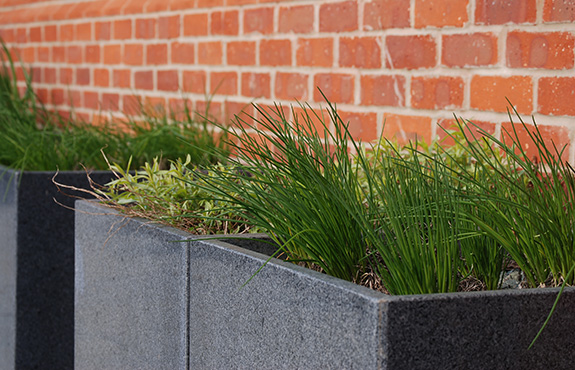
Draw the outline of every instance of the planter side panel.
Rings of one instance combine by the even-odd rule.
[[[18,182],[18,173],[14,171],[4,169],[0,166],[0,369],[13,369],[15,364],[16,322],[16,294],[17,238],[17,217],[18,201],[16,185]]]
[[[575,342],[572,337],[575,332],[575,289],[565,290],[557,310],[546,329],[531,350],[527,348],[546,318],[556,297],[558,289],[537,289],[456,294],[401,297],[388,305],[388,369],[395,369],[512,369],[572,369],[575,362]]]
[[[187,236],[170,229],[160,228],[137,221],[125,219],[109,209],[83,201],[77,202],[76,223],[76,297],[75,364],[77,369],[187,369],[187,323],[188,243],[174,242],[183,239]]]
[[[379,367],[378,350],[381,338],[378,326],[381,296],[364,288],[280,261],[274,260],[262,269],[246,286],[241,286],[264,264],[265,256],[220,242],[194,242],[191,246],[190,347],[190,369],[229,369],[233,368],[270,369],[375,369]]]
[[[59,189],[53,182],[54,172],[32,172],[24,171],[18,187],[17,286],[16,298],[17,302],[16,356],[16,368],[40,368],[73,369],[74,361],[74,214],[73,208],[76,195],[86,197],[86,194],[66,189]],[[89,189],[89,183],[86,173],[81,171],[59,173],[55,179],[59,183],[85,189]],[[113,176],[110,172],[95,172],[90,175],[96,183],[102,184],[109,181]]]

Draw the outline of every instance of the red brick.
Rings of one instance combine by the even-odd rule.
[[[48,91],[47,89],[39,88],[36,90],[36,94],[37,96],[39,101],[44,104],[49,104],[49,96]]]
[[[135,72],[134,73],[134,84],[136,89],[152,90],[154,86],[153,79],[154,81],[153,71],[137,71]]]
[[[274,12],[273,8],[266,7],[268,8],[264,8],[246,9],[244,12],[244,20],[243,24],[244,32],[245,34],[252,33],[269,34],[273,32],[274,26]]]
[[[95,110],[100,108],[99,105],[99,95],[97,92],[87,91],[83,93],[83,107],[93,109]]]
[[[143,65],[143,46],[140,44],[124,44],[123,60],[124,64],[131,65]]]
[[[464,92],[464,80],[460,77],[452,77],[443,76],[439,77],[413,77],[411,84],[411,107],[418,109],[435,109],[458,108],[462,107]]]
[[[44,26],[44,41],[50,42],[57,41],[58,39],[58,29],[56,25],[46,25],[48,26]]]
[[[333,44],[334,42],[332,38],[311,38],[307,39],[297,39],[296,62],[298,66],[333,67]]]
[[[43,79],[45,83],[56,83],[56,72],[55,68],[44,68],[44,69],[43,73],[44,77]]]
[[[386,47],[389,54],[389,59],[385,61],[388,68],[405,69],[432,68],[437,64],[436,57],[436,43],[433,37],[429,35],[421,36],[388,36],[386,39]]]
[[[151,65],[167,64],[168,59],[168,55],[167,44],[151,44],[146,46],[146,64]]]
[[[38,61],[41,62],[49,62],[51,57],[50,52],[50,48],[48,47],[38,47],[37,51],[38,57]],[[91,62],[88,59],[88,51],[86,56],[87,60],[87,62]]]
[[[497,37],[490,33],[472,33],[468,34],[444,35],[442,49],[442,63],[447,66],[452,67],[481,66],[492,65],[497,63]]]
[[[254,4],[262,2],[262,3],[267,1],[253,0],[226,0],[226,5],[230,6],[235,5],[247,5]]]
[[[372,0],[374,1],[364,3],[364,22],[363,29],[367,31],[374,30],[379,30],[393,28],[405,28],[410,26],[410,5],[409,1],[403,0]]]
[[[280,65],[291,65],[291,44],[290,40],[267,40],[265,39],[260,42],[260,64],[263,65],[279,66]]]
[[[155,18],[150,18],[146,19],[136,19],[135,37],[141,39],[151,39],[156,37],[156,23],[157,23]]]
[[[409,142],[423,142],[427,143],[431,142],[432,125],[431,118],[422,116],[410,116],[391,114],[384,114],[384,122],[383,137],[395,139],[399,144],[405,144]]]
[[[16,35],[15,33],[16,42],[21,43],[25,43],[28,41],[27,30],[26,28],[20,28],[16,29]],[[72,30],[71,34],[73,39],[73,26],[71,25],[66,25],[63,27],[66,27],[72,29]],[[62,37],[62,35],[60,32],[60,37]]]
[[[528,132],[534,135],[536,131],[534,126],[528,123],[525,128],[521,123],[502,122],[501,137],[503,142],[507,145],[517,144],[520,143],[528,158],[539,163],[540,159],[539,152],[535,143],[532,139]],[[545,147],[554,153],[554,145],[560,153],[564,147],[562,159],[567,160],[569,156],[570,139],[569,138],[569,131],[566,127],[556,126],[544,126],[538,125],[537,127],[544,143]],[[520,154],[518,149],[515,154]]]
[[[170,16],[160,17],[158,20],[158,37],[162,39],[171,39],[179,37],[180,31],[180,15]]]
[[[233,95],[237,94],[238,77],[236,72],[212,72],[210,75],[210,93],[220,95]]]
[[[575,77],[544,77],[539,79],[538,94],[538,111],[543,114],[554,115],[562,115],[575,116]]]
[[[194,43],[184,43],[176,42],[171,45],[171,53],[172,63],[183,64],[193,64],[195,60],[194,47]]]
[[[338,110],[338,113],[343,123],[347,125],[349,132],[354,139],[355,140],[360,140],[366,142],[370,142],[378,139],[379,138],[377,130],[377,113],[347,112]]]
[[[528,32],[514,31],[508,33],[507,40],[507,66],[514,68],[535,68],[558,69],[569,69],[574,67],[574,52],[575,38],[571,33],[563,32],[541,33],[534,33]]]
[[[199,120],[209,119],[210,121],[221,122],[225,117],[223,109],[222,103],[210,101],[200,101],[200,100],[196,102],[196,119]],[[205,1],[211,1],[207,0]]]
[[[65,91],[66,93],[65,97],[69,105],[73,105],[80,104],[80,103],[82,99],[82,93],[79,91],[66,89]]]
[[[35,48],[33,47],[25,47],[20,50],[19,57],[23,63],[31,63],[35,62]],[[81,49],[79,47],[75,46],[73,47],[68,47],[68,49],[71,49],[76,50],[76,47],[79,51],[79,55],[73,54],[75,55],[72,55],[73,60],[79,60],[72,63],[80,63],[82,59]],[[70,58],[71,58],[69,50],[68,51],[68,59],[70,63]]]
[[[100,45],[87,45],[85,48],[85,61],[88,63],[100,63],[101,59]]]
[[[346,1],[343,2],[323,4],[320,6],[319,21],[319,28],[320,32],[338,32],[353,31],[358,29],[358,5],[357,1]]]
[[[382,64],[381,59],[381,49],[378,42],[378,39],[374,37],[340,37],[339,52],[340,57],[339,62],[340,66],[345,67],[370,68],[381,68]]]
[[[224,106],[225,112],[225,123],[233,120],[237,122],[238,118],[252,127],[256,125],[253,119],[255,113],[252,105],[241,102],[236,102],[226,101]]]
[[[72,68],[61,68],[59,71],[59,75],[60,83],[67,85],[72,84],[73,82],[73,76],[74,76]]]
[[[104,87],[108,87],[109,85],[109,72],[107,69],[97,68],[95,69],[94,70],[94,85],[97,86]]]
[[[295,33],[309,33],[313,31],[314,15],[314,9],[312,5],[303,5],[305,6],[282,7],[279,14],[279,32],[284,33],[294,32]]]
[[[38,42],[42,41],[42,28],[39,26],[35,27],[30,27],[29,32],[29,40],[32,42]]]
[[[76,71],[76,84],[79,85],[89,85],[90,83],[90,70],[87,68],[78,68]]]
[[[212,42],[202,42],[198,43],[198,63],[203,64],[213,65],[217,65],[222,63],[222,58],[223,52],[222,47],[222,43],[218,41],[214,41]]]
[[[471,81],[470,94],[470,107],[473,109],[501,112],[506,112],[509,107],[506,97],[513,104],[519,113],[526,114],[531,114],[533,111],[533,82],[531,77],[521,76],[504,77],[496,76],[474,76]]]
[[[205,71],[183,71],[183,90],[186,92],[197,93],[202,94],[207,93],[206,87],[206,83],[207,79]]]
[[[476,24],[486,24],[525,23],[535,23],[537,8],[536,0],[476,0],[475,17]]]
[[[256,45],[255,41],[232,41],[227,44],[227,63],[230,65],[255,65],[256,57]]]
[[[58,41],[73,41],[75,37],[74,26],[75,25],[69,24],[64,24],[59,26],[59,30],[60,40]],[[25,43],[25,40],[20,41]]]
[[[468,16],[467,11],[469,0],[416,0],[415,5],[415,28],[436,27],[447,27],[445,26],[462,27],[468,20]]]
[[[80,23],[82,24],[77,24],[75,27],[75,39],[77,40],[84,41],[88,41],[92,39],[92,24],[90,23]]]
[[[270,75],[266,73],[242,73],[242,83],[241,81],[242,87],[241,92],[243,96],[252,97],[262,97],[269,98],[271,97],[270,82]]]
[[[119,94],[113,93],[103,93],[102,96],[102,100],[101,109],[104,111],[118,111],[119,105]]]
[[[308,86],[309,76],[297,73],[289,73],[277,72],[275,79],[275,87],[274,91],[276,99],[291,100],[298,100],[302,101],[307,99],[309,95],[308,92]]]
[[[87,3],[79,4],[82,8],[83,12],[82,13],[82,17],[87,18],[89,18],[98,17],[102,15],[102,10],[103,6],[106,2],[105,0],[102,0],[98,1],[94,1]]]
[[[112,75],[113,85],[114,87],[127,88],[131,87],[131,70],[127,69],[116,69],[118,70],[113,70]]]
[[[50,100],[52,105],[60,105],[64,104],[65,100],[64,95],[64,90],[62,89],[55,89],[51,91],[51,98]]]
[[[52,61],[56,63],[64,63],[66,60],[66,53],[67,49],[64,47],[60,47],[56,46],[52,48]]]
[[[405,102],[405,77],[397,75],[365,75],[361,77],[361,104],[366,105],[391,106],[404,106]]]
[[[575,21],[575,3],[571,0],[546,0],[544,4],[543,15],[543,20],[546,22],[571,22]]]
[[[122,40],[124,39],[128,39],[132,38],[132,21],[128,19],[126,20],[120,20],[114,21],[113,25],[114,29],[114,39]]]
[[[165,71],[157,71],[157,89],[161,91],[177,91],[179,88],[179,82],[178,71],[174,70],[167,70]]]
[[[218,6],[223,5],[223,0],[170,0],[170,10],[174,11],[175,10],[187,10],[195,7],[200,8],[208,6]],[[213,3],[215,5],[208,5]]]
[[[95,30],[94,39],[97,41],[110,40],[111,36],[111,22],[105,21],[107,22],[95,22]]]
[[[343,74],[322,73],[314,75],[314,100],[320,102],[326,101],[320,92],[324,94],[328,101],[335,103],[354,103],[354,91],[355,79],[353,75]]]
[[[208,15],[205,13],[196,14],[186,15],[183,18],[183,25],[184,23],[183,30],[184,36],[200,36],[208,34]]]
[[[123,2],[124,4],[121,11],[121,14],[140,14],[144,13],[144,8],[147,2],[148,1],[134,0],[127,0]]]
[[[219,11],[211,13],[211,27],[210,27],[212,35],[237,35],[239,31],[239,11],[227,11],[223,12]]]

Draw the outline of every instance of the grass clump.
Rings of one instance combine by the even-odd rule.
[[[413,142],[403,147],[384,139],[370,147],[356,142],[334,107],[329,102],[326,117],[306,107],[290,121],[281,107],[269,110],[256,107],[258,118],[255,125],[237,116],[237,125],[226,128],[227,142],[234,155],[226,166],[203,166],[172,177],[180,181],[177,201],[184,202],[190,199],[209,199],[216,214],[206,214],[202,205],[192,203],[175,217],[190,222],[232,220],[268,233],[281,247],[278,251],[288,260],[305,265],[343,279],[373,286],[392,294],[418,294],[467,290],[470,283],[481,289],[498,289],[502,274],[512,261],[524,272],[527,286],[555,286],[562,283],[573,284],[571,269],[575,265],[574,210],[575,181],[572,167],[562,159],[562,150],[548,148],[535,124],[532,131],[521,121],[522,127],[528,130],[537,149],[537,159],[528,156],[515,131],[507,134],[514,139],[508,144],[468,122],[458,120],[458,128],[447,133],[455,144]],[[129,199],[143,205],[162,190],[144,190],[142,198]],[[132,197],[127,190],[112,186],[108,190],[113,196]],[[129,181],[140,185],[146,181],[154,181],[150,172],[147,177]]]
[[[133,165],[141,166],[157,157],[168,159],[184,158],[189,154],[193,163],[202,164],[213,163],[223,158],[215,155],[227,155],[224,145],[224,140],[220,140],[206,120],[194,118],[186,105],[181,112],[166,112],[162,111],[158,114],[149,114],[142,108],[138,117],[129,117],[120,124],[109,121],[94,125],[64,117],[44,106],[33,91],[31,74],[22,68],[24,91],[19,92],[16,65],[7,47],[2,43],[4,59],[0,60],[0,134],[0,164],[22,170],[51,170],[108,169],[108,164],[102,153],[111,161],[126,166],[130,160]]]

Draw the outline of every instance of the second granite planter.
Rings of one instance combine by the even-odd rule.
[[[67,195],[60,193],[53,182],[54,172],[17,171],[0,166],[0,369],[73,369],[74,295],[74,211],[65,207],[73,208],[75,199],[71,196],[86,195],[66,190]],[[85,171],[59,173],[56,179],[60,183],[86,189],[89,185]],[[95,172],[90,175],[94,181],[101,184],[113,178],[111,172]]]
[[[324,369],[501,369],[518,368],[541,369],[569,369],[575,359],[575,289],[567,289],[549,325],[532,350],[526,348],[542,324],[557,294],[558,289],[545,289],[403,296],[387,296],[353,284],[274,259],[246,285],[242,286],[267,258],[246,241],[242,247],[221,241],[198,241],[188,234],[135,219],[126,219],[107,208],[87,202],[78,202],[76,219],[76,299],[75,364],[78,369],[228,369],[239,368],[262,369],[293,368]]]

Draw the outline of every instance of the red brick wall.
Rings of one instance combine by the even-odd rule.
[[[495,133],[508,125],[506,96],[526,118],[533,114],[545,133],[559,145],[570,144],[575,132],[575,0],[299,0],[68,0],[56,1],[0,0],[0,34],[33,69],[38,93],[48,103],[65,110],[72,101],[77,113],[90,118],[100,110],[118,112],[131,110],[135,95],[148,97],[153,104],[179,105],[184,94],[198,111],[206,108],[206,94],[212,94],[211,112],[221,120],[236,113],[251,102],[292,104],[297,99],[318,107],[323,100],[315,86],[320,87],[330,100],[336,103],[343,117],[350,121],[353,133],[362,139],[375,139],[386,121],[386,133],[408,138],[417,135],[428,139],[439,134],[438,124],[447,124],[455,114],[480,122]]]

